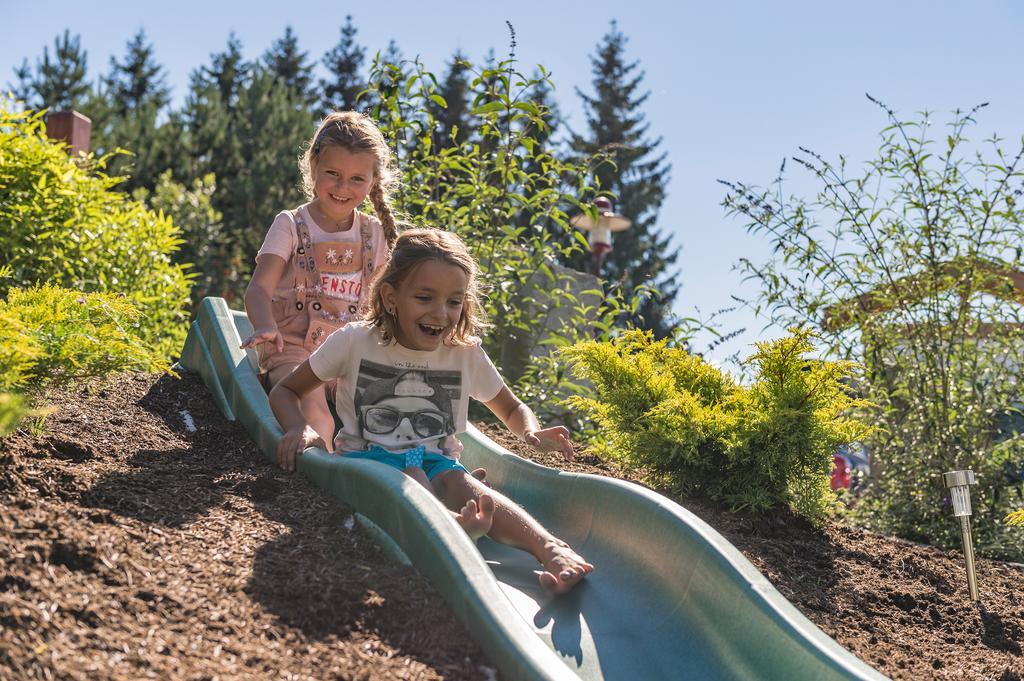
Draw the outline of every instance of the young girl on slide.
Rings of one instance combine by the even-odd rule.
[[[465,430],[469,396],[481,401],[517,436],[540,451],[560,451],[570,460],[573,452],[566,427],[541,428],[533,412],[510,391],[475,337],[485,326],[478,312],[477,267],[462,241],[452,233],[428,229],[406,230],[398,239],[389,263],[373,284],[367,320],[351,323],[335,333],[270,392],[270,403],[285,432],[278,446],[278,460],[284,470],[294,471],[296,457],[307,447],[326,443],[301,410],[301,400],[330,381],[338,381],[336,407],[343,423],[334,450],[350,457],[376,460],[404,471],[438,496],[473,539],[488,534],[492,539],[529,551],[542,564],[541,585],[556,593],[570,590],[594,567],[544,528],[518,505],[474,479],[456,458],[462,447],[455,435]]]
[[[240,344],[242,348],[256,347],[261,371],[269,388],[304,361],[336,329],[362,316],[373,271],[385,264],[398,232],[388,201],[388,190],[394,179],[390,150],[380,130],[364,115],[354,112],[333,112],[324,119],[298,162],[309,202],[278,214],[257,256],[254,274],[245,294],[245,308],[255,331]],[[326,390],[320,387],[303,396],[301,409],[308,423],[327,443],[333,439],[334,421],[328,408]],[[357,209],[368,196],[377,216],[363,214]]]

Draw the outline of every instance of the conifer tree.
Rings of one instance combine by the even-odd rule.
[[[16,100],[23,102],[29,107],[38,108],[34,99],[34,91],[32,86],[33,76],[33,71],[26,57],[19,66],[14,68],[15,78],[14,82],[8,82],[7,87]]]
[[[232,129],[234,114],[242,86],[254,67],[242,56],[242,44],[232,32],[224,51],[212,54],[210,65],[199,68],[191,74],[190,91],[185,105],[184,116],[189,132],[192,166],[187,182],[200,178],[211,172],[215,174],[219,186],[236,175],[241,166],[241,152],[242,142]],[[227,216],[227,212],[217,206]]]
[[[163,67],[155,61],[153,45],[147,42],[144,31],[140,29],[127,44],[123,61],[110,58],[110,71],[100,79],[100,86],[85,108],[85,112],[92,120],[92,148],[100,154],[119,148],[128,150],[130,154],[113,157],[110,167],[112,174],[125,177],[123,189],[130,191],[141,188],[153,189],[161,172],[181,165],[181,127],[160,119],[170,100],[170,92]]]
[[[15,68],[16,83],[10,89],[32,109],[48,108],[53,111],[71,110],[81,105],[90,95],[90,85],[86,78],[87,72],[87,52],[81,48],[79,34],[72,38],[66,29],[62,36],[54,37],[54,57],[50,56],[49,48],[44,46],[43,55],[37,62],[34,70],[29,67],[27,60],[23,61],[20,67]]]
[[[297,98],[308,106],[312,106],[318,101],[318,96],[313,90],[313,66],[307,62],[309,52],[300,52],[298,44],[298,40],[292,28],[287,26],[284,35],[273,44],[263,57],[263,63],[276,77],[278,82],[291,92],[293,96]]]
[[[670,240],[657,230],[656,225],[671,167],[666,161],[666,154],[658,151],[661,140],[648,138],[649,125],[640,109],[650,94],[638,91],[645,73],[636,73],[638,61],[627,62],[625,54],[626,37],[613,20],[609,31],[598,45],[596,55],[591,57],[594,95],[590,96],[577,89],[577,94],[583,99],[589,130],[585,135],[573,135],[572,144],[575,151],[588,156],[600,152],[607,154],[613,163],[601,163],[595,172],[601,190],[613,194],[618,211],[633,221],[632,228],[615,235],[612,252],[606,257],[603,274],[608,282],[617,282],[628,291],[639,285],[653,285],[661,292],[646,299],[630,320],[639,327],[651,330],[660,338],[671,332],[671,303],[678,292],[677,275],[669,269],[676,261],[679,252],[670,249]],[[585,266],[582,260],[572,264],[582,270]]]
[[[230,111],[234,109],[241,89],[254,65],[244,59],[242,52],[242,43],[233,32],[229,36],[228,43],[224,52],[213,54],[211,67],[201,69],[199,77],[201,81],[216,87],[219,92],[222,104]]]
[[[242,58],[241,45],[233,35],[225,52],[212,55],[212,65],[194,72],[185,114],[191,145],[191,175],[182,183],[190,183],[211,173],[215,176],[217,189],[212,198],[212,207],[222,215],[224,244],[220,249],[219,271],[211,278],[225,287],[221,294],[236,299],[244,289],[255,254],[277,212],[298,205],[302,200],[296,163],[301,147],[313,128],[313,112],[287,88],[281,87],[278,74],[266,65],[248,63]]]
[[[112,103],[115,111],[122,115],[151,104],[159,111],[170,102],[170,90],[166,83],[166,77],[163,67],[155,61],[153,44],[147,42],[144,30],[140,29],[127,44],[124,59],[120,62],[111,56],[109,74],[101,79],[106,96]]]
[[[346,15],[346,23],[341,27],[339,43],[323,57],[322,63],[329,73],[329,79],[320,79],[321,113],[326,114],[334,110],[363,110],[365,106],[357,106],[357,96],[366,86],[366,80],[360,73],[365,57],[365,49],[356,43],[357,30],[352,21],[351,15]]]

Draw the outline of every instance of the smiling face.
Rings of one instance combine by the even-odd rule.
[[[326,218],[327,224],[319,225],[324,229],[330,231],[343,226],[355,209],[364,201],[372,186],[376,159],[372,153],[354,153],[342,147],[334,145],[325,145],[315,163],[313,178],[315,197],[310,205],[316,209],[316,217]]]
[[[467,273],[458,266],[434,259],[430,259],[418,264],[396,287],[386,283],[380,287],[385,309],[394,311],[397,318],[395,338],[402,346],[415,350],[435,350],[446,339],[450,337],[461,318],[469,279]]]

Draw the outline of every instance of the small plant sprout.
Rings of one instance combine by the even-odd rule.
[[[949,490],[954,516],[960,519],[961,532],[968,579],[968,585],[971,599],[976,602],[980,600],[977,583],[972,539],[971,535],[970,518],[972,514],[969,485],[977,484],[974,472],[970,470],[959,470],[944,473],[943,478],[945,487]]]

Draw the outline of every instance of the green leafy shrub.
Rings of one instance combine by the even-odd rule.
[[[766,236],[772,253],[762,262],[741,261],[741,269],[761,286],[755,304],[778,324],[817,327],[829,356],[859,359],[866,369],[858,388],[871,406],[863,416],[879,426],[867,444],[873,453],[871,485],[852,507],[853,515],[868,528],[950,548],[960,546],[959,525],[951,519],[942,473],[959,469],[973,469],[979,483],[972,489],[974,538],[980,554],[1018,561],[1024,559],[1024,535],[1006,532],[1003,517],[1021,507],[1024,490],[1024,425],[1020,420],[1024,371],[1024,297],[1018,280],[1023,269],[1024,205],[1020,200],[1024,173],[1024,145],[994,136],[975,142],[969,136],[981,107],[955,112],[947,125],[936,125],[927,112],[907,120],[877,101],[887,119],[877,152],[860,168],[852,168],[842,156],[834,162],[805,149],[794,160],[818,190],[810,197],[788,196],[782,173],[768,189],[731,182],[724,206],[743,219],[749,231]]]
[[[470,108],[463,123],[446,139],[438,139],[437,112],[448,109],[435,77],[418,62],[395,64],[375,62],[366,99],[375,103],[372,114],[395,150],[402,181],[394,200],[398,210],[416,224],[458,232],[480,263],[486,292],[482,307],[494,327],[483,342],[517,393],[551,419],[571,419],[573,415],[562,410],[560,399],[577,389],[549,349],[594,336],[607,337],[616,318],[625,309],[637,310],[638,300],[596,280],[580,287],[581,274],[555,266],[589,246],[578,231],[569,226],[569,214],[583,211],[596,190],[591,184],[593,158],[581,163],[560,159],[549,138],[552,113],[542,97],[551,84],[544,70],[534,79],[518,72],[513,57],[481,69],[464,60],[460,63],[469,79]],[[574,241],[562,238],[567,231],[576,233]]]
[[[754,381],[747,387],[699,357],[635,329],[612,341],[584,341],[561,350],[577,375],[593,383],[598,398],[570,397],[567,404],[593,418],[604,436],[597,448],[609,457],[646,472],[650,483],[665,485],[682,494],[702,496],[729,504],[734,510],[746,508],[757,512],[787,506],[814,523],[824,516],[833,498],[828,482],[836,447],[864,436],[868,427],[847,415],[856,404],[844,384],[855,367],[852,363],[819,361],[805,358],[813,349],[810,331],[793,330],[788,338],[757,344],[757,351],[749,359]]]
[[[6,300],[0,301],[0,436],[10,431],[29,411],[29,401],[25,396],[48,386],[58,387],[123,371],[167,371],[169,367],[165,359],[148,347],[139,336],[140,314],[125,296],[113,294],[84,294],[49,285],[27,289],[10,289]]]
[[[47,140],[41,114],[11,110],[10,102],[0,101],[0,260],[11,268],[11,279],[0,281],[0,295],[13,286],[27,287],[43,281],[81,291],[123,293],[140,310],[139,335],[166,356],[179,352],[186,330],[189,281],[181,266],[173,263],[170,256],[182,242],[170,218],[157,214],[112,188],[119,182],[101,172],[109,157],[69,158],[65,145]]]
[[[242,274],[242,259],[240,254],[231,252],[224,230],[221,213],[213,207],[213,198],[216,191],[216,178],[212,173],[196,179],[188,186],[175,182],[169,170],[160,174],[153,190],[141,188],[132,193],[134,197],[162,216],[167,216],[180,231],[182,243],[179,249],[171,254],[173,262],[186,266],[192,265],[194,272],[191,297],[193,311],[206,295],[217,295],[247,279]]]
[[[26,399],[21,395],[13,393],[8,393],[0,392],[0,437],[12,432],[29,411]]]

